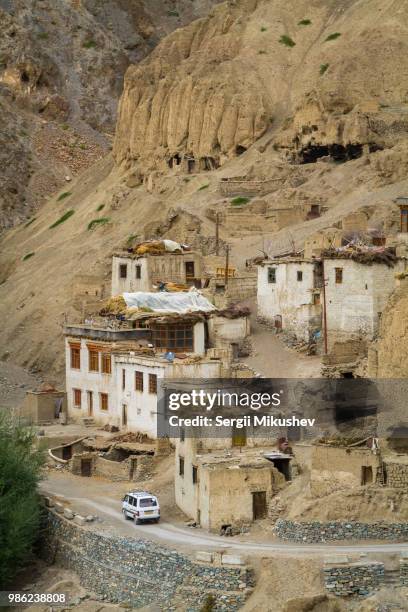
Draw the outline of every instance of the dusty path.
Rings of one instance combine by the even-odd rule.
[[[256,320],[256,304],[254,300],[249,300],[243,303],[251,308],[251,341],[253,350],[253,354],[243,360],[246,364],[258,373],[267,378],[316,378],[320,377],[321,364],[320,357],[316,356],[305,356],[300,354],[294,350],[286,347],[279,337],[266,327],[259,324]]]
[[[164,544],[174,546],[178,549],[188,551],[200,549],[229,550],[242,554],[260,555],[264,556],[276,554],[302,556],[302,555],[344,553],[376,552],[393,553],[408,550],[408,544],[387,543],[334,545],[298,545],[272,541],[266,543],[264,536],[262,542],[252,541],[250,535],[231,538],[217,536],[200,529],[194,529],[166,522],[165,518],[159,525],[151,524],[137,525],[123,518],[119,490],[124,490],[128,485],[121,483],[120,485],[95,479],[86,479],[70,474],[57,474],[51,471],[47,480],[42,483],[41,487],[44,492],[60,496],[70,502],[72,509],[85,514],[97,514],[102,521],[101,528],[108,533],[128,537],[133,536],[156,540]]]

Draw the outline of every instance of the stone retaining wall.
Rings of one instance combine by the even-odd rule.
[[[393,462],[385,460],[384,463],[386,475],[386,482],[388,487],[399,488],[403,488],[408,490],[408,465],[403,463]]]
[[[405,586],[408,587],[408,553],[402,553],[400,561],[400,582],[401,586]]]
[[[369,523],[334,521],[325,523],[317,521],[307,522],[298,522],[282,519],[278,519],[274,528],[274,532],[277,537],[294,542],[307,543],[322,543],[330,541],[349,540],[377,540],[408,541],[408,523],[381,523],[383,522]]]
[[[343,565],[326,566],[323,571],[326,589],[336,596],[367,596],[380,587],[384,582],[384,563],[374,561],[372,562],[360,562]]]
[[[76,524],[55,513],[52,509],[47,508],[44,517],[44,533],[40,546],[40,555],[48,562],[60,565],[77,573],[83,586],[105,597],[108,601],[126,603],[136,608],[154,604],[160,609],[171,612],[181,605],[190,612],[195,612],[199,610],[208,594],[213,594],[217,600],[214,610],[221,612],[236,612],[244,603],[252,583],[252,573],[245,565],[237,566],[224,564],[221,557],[218,565],[193,561],[183,554],[147,540],[109,536]]]

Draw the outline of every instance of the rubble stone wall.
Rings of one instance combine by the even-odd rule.
[[[133,607],[137,608],[154,604],[161,610],[174,611],[177,605],[187,606],[189,611],[198,612],[208,594],[212,593],[216,599],[215,610],[221,612],[234,612],[242,607],[246,598],[246,588],[252,584],[252,573],[245,565],[228,567],[224,565],[218,566],[195,562],[184,555],[148,540],[108,536],[75,524],[48,509],[45,511],[43,536],[40,545],[40,554],[48,563],[54,563],[78,573],[82,585],[113,602],[127,602]]]
[[[384,581],[384,564],[380,562],[361,562],[344,565],[336,565],[324,568],[324,579],[326,589],[336,596],[367,596],[382,585]]]
[[[399,463],[393,463],[385,462],[386,480],[388,487],[399,488],[403,488],[408,490],[408,465]]]
[[[400,561],[400,582],[401,586],[405,586],[408,587],[408,553],[402,553],[402,555]]]
[[[380,522],[368,523],[339,521],[327,522],[314,521],[308,522],[297,522],[279,518],[275,525],[274,531],[276,536],[284,540],[303,543],[322,543],[330,541],[353,540],[382,540],[399,541],[403,542],[408,541],[408,523],[388,523]]]

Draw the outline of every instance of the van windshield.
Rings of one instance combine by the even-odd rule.
[[[152,498],[141,498],[139,504],[141,508],[156,506],[157,505],[156,500],[155,500]]]

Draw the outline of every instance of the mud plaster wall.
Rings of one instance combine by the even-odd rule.
[[[380,465],[380,460],[379,456],[374,454],[368,449],[351,449],[332,447],[322,445],[313,447],[310,481],[311,492],[317,496],[326,495],[333,491],[361,486],[362,482],[362,470],[363,466],[372,467],[373,483],[376,479],[377,469]]]
[[[209,593],[214,593],[216,600],[215,610],[222,612],[235,612],[242,607],[246,598],[245,588],[252,582],[252,574],[247,567],[227,567],[196,563],[176,551],[147,540],[133,538],[111,537],[74,524],[57,515],[53,511],[47,510],[44,517],[44,530],[40,545],[40,556],[49,563],[54,563],[77,573],[82,584],[112,602],[128,602],[134,609],[154,605],[160,610],[171,612],[176,610],[176,605],[186,607],[193,612],[198,612],[203,604],[205,596]]]

